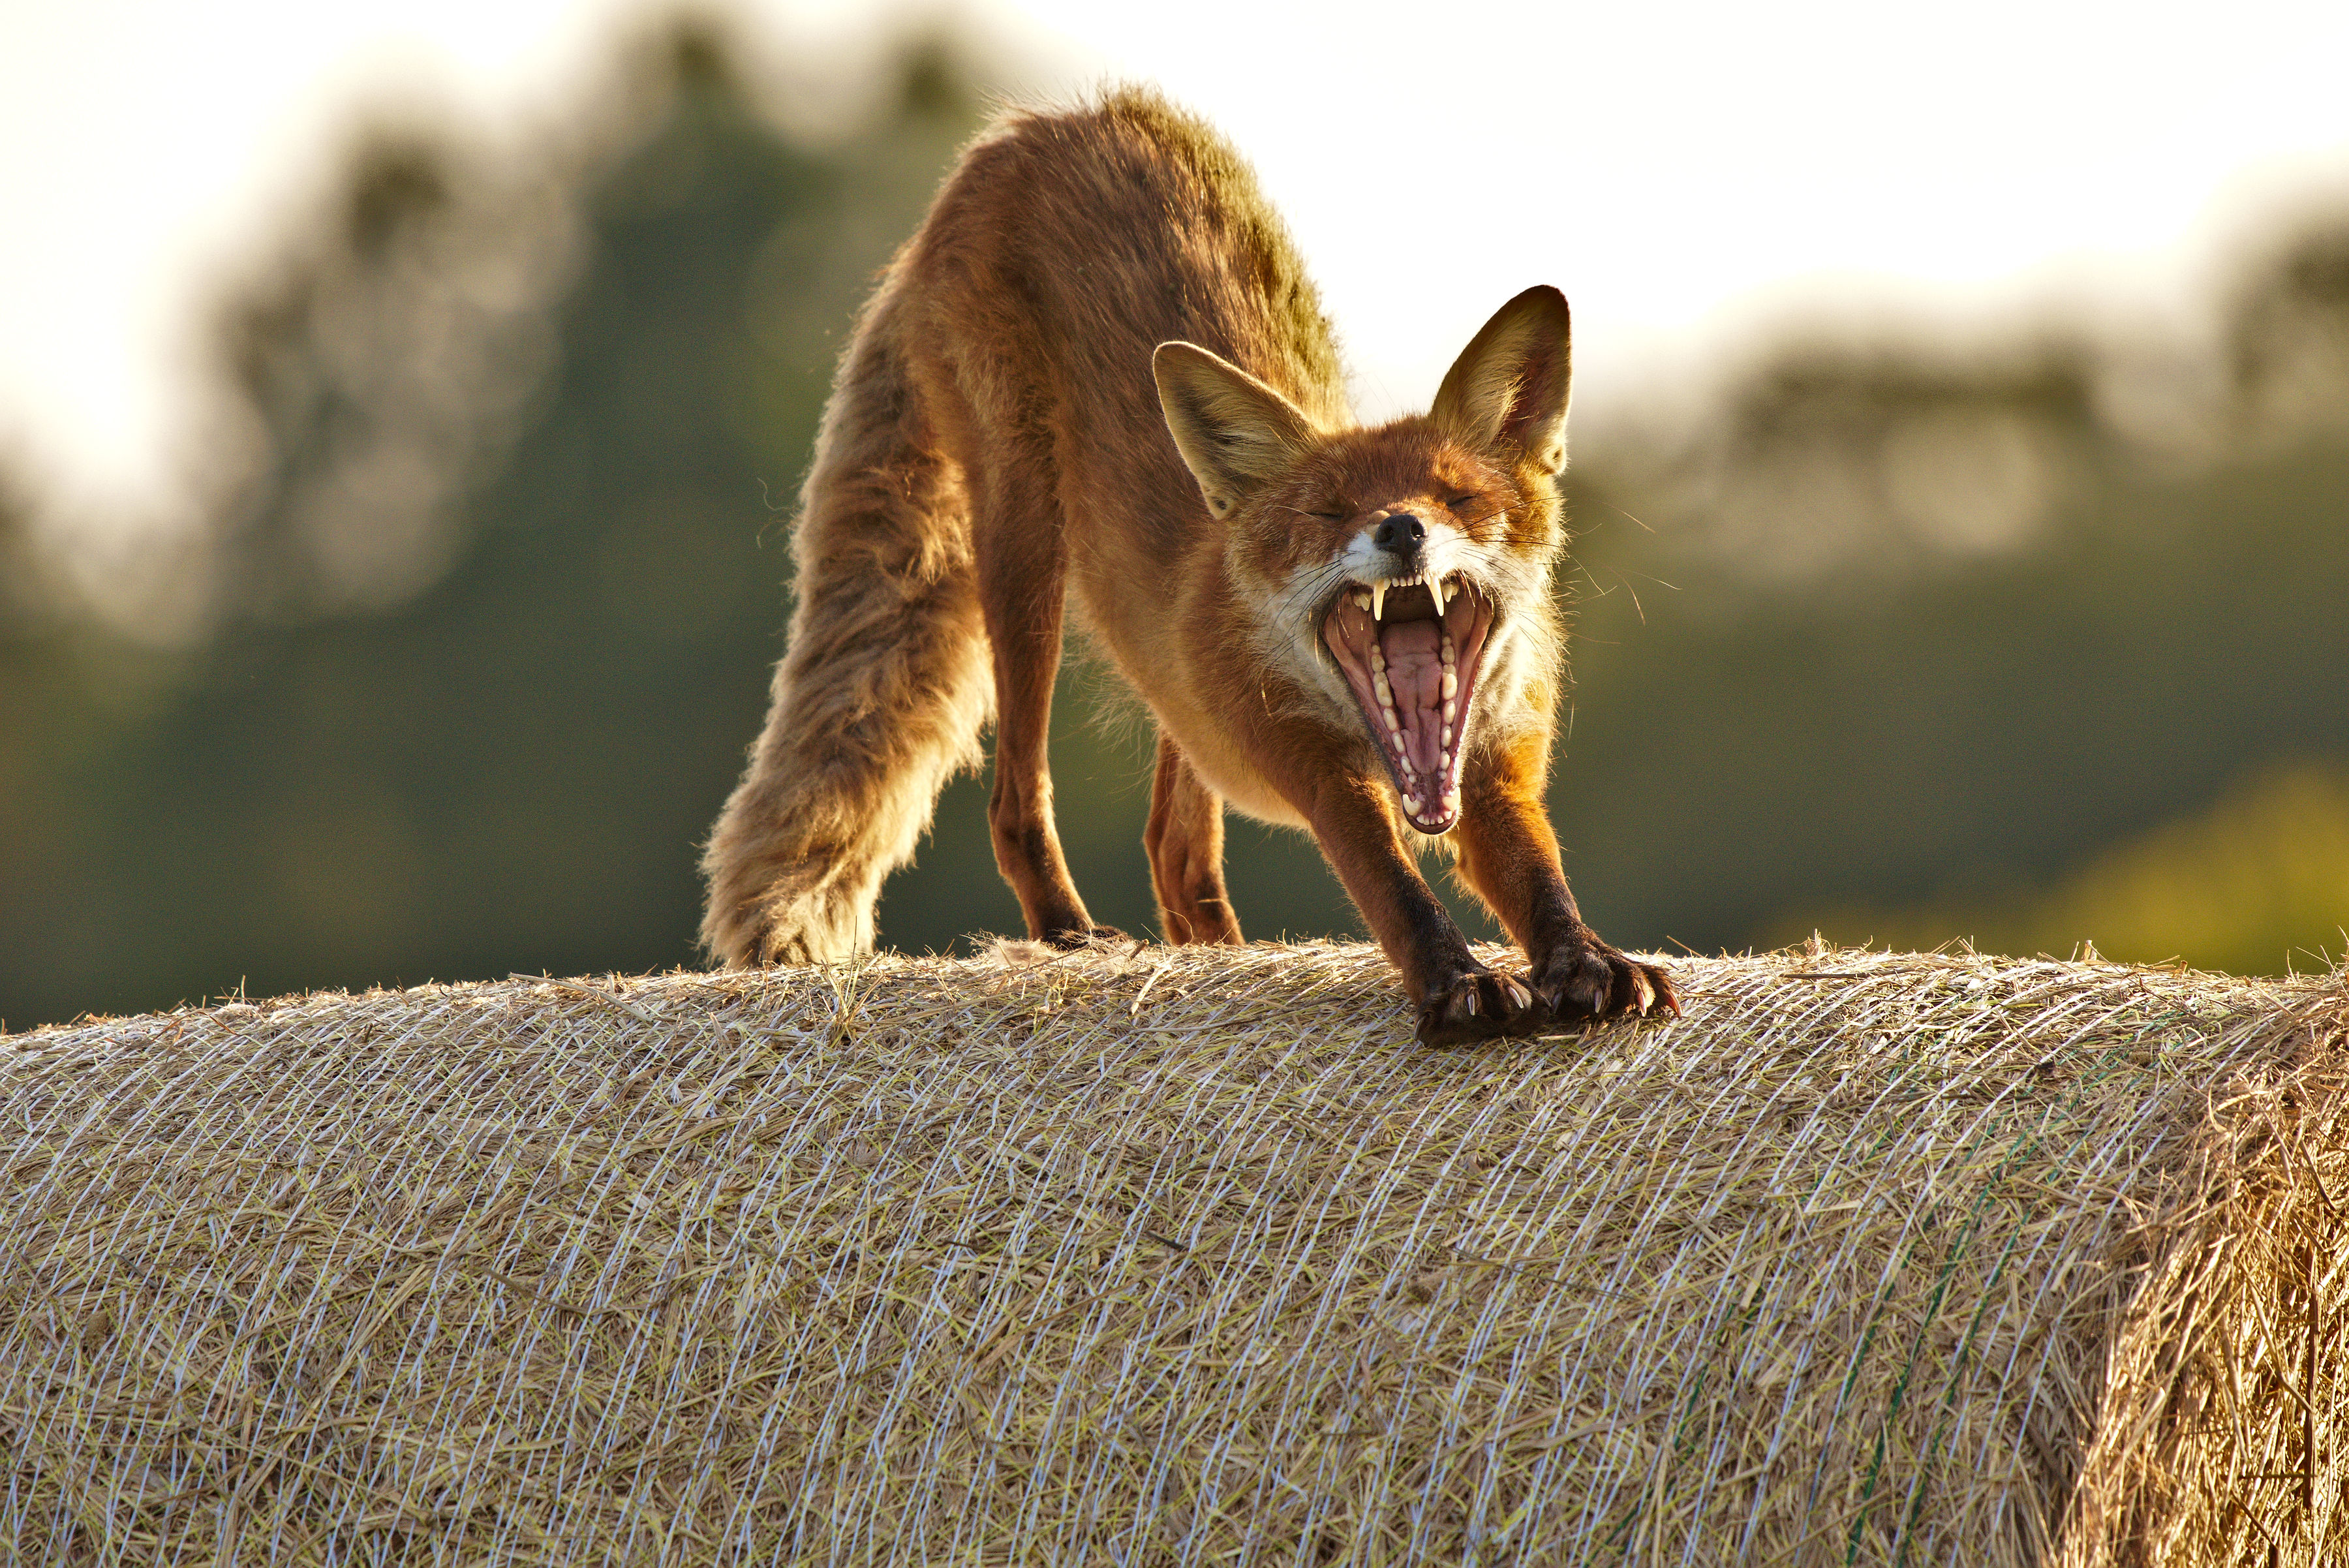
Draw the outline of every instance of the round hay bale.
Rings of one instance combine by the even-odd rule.
[[[1101,950],[1031,965],[883,957],[852,968],[453,986],[227,1006],[45,1030],[0,1042],[0,1158],[11,1210],[0,1266],[0,1557],[27,1563],[2076,1563],[2338,1561],[2344,992],[2339,978],[2276,984],[2103,964],[1840,952],[1671,961],[1690,1001],[1684,1019],[1449,1053],[1415,1048],[1390,969],[1361,947]]]

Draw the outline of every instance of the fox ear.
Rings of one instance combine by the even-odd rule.
[[[1570,316],[1565,297],[1555,286],[1537,286],[1511,299],[1476,334],[1444,379],[1431,410],[1435,423],[1455,438],[1479,451],[1513,450],[1551,473],[1563,470],[1566,461],[1565,430],[1570,393]]]
[[[1229,515],[1245,488],[1283,473],[1309,450],[1315,429],[1301,410],[1274,389],[1206,349],[1187,342],[1168,340],[1154,350],[1153,368],[1164,418],[1179,453],[1199,484],[1210,512],[1219,519]]]

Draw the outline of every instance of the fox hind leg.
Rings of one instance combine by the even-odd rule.
[[[1223,801],[1201,779],[1172,740],[1162,732],[1157,742],[1156,764],[1149,818],[1144,838],[1164,940],[1171,944],[1242,944],[1244,939],[1229,899],[1224,876]]]
[[[1048,748],[1050,708],[1062,647],[1066,552],[1049,460],[1033,443],[1014,441],[988,473],[973,476],[974,529],[979,597],[993,657],[997,714],[990,829],[999,868],[1019,899],[1030,938],[1066,947],[1123,933],[1093,924],[1069,873],[1055,826]]]

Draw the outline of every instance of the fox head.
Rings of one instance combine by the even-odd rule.
[[[1546,585],[1562,542],[1558,491],[1570,387],[1570,316],[1562,293],[1545,285],[1515,296],[1477,333],[1445,376],[1430,411],[1375,427],[1323,429],[1275,389],[1197,345],[1168,341],[1155,349],[1154,369],[1168,428],[1212,514],[1226,525],[1229,574],[1252,607],[1263,654],[1324,705],[1328,719],[1361,726],[1381,761],[1411,826],[1433,837],[1459,822],[1463,760],[1471,747],[1523,728],[1528,695],[1554,693],[1559,641]]]

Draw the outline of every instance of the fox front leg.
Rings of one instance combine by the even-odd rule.
[[[1561,867],[1557,843],[1534,784],[1545,741],[1534,736],[1515,750],[1486,753],[1474,762],[1464,783],[1463,817],[1455,832],[1462,878],[1485,902],[1529,958],[1526,981],[1534,992],[1540,1031],[1574,1027],[1593,1021],[1682,1010],[1676,988],[1662,968],[1631,959],[1607,942],[1582,921]]]
[[[1317,840],[1387,957],[1398,969],[1416,1006],[1416,1037],[1423,1044],[1447,1045],[1536,1033],[1541,1021],[1534,998],[1523,984],[1482,964],[1402,847],[1389,801],[1378,784],[1357,774],[1333,774],[1301,804]]]

